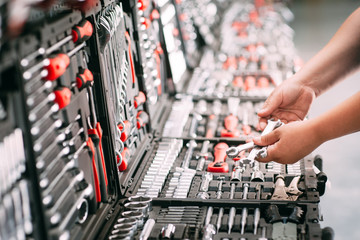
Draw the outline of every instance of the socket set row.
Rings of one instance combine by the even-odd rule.
[[[238,140],[245,140],[259,135],[258,122],[258,118],[257,113],[261,108],[265,101],[257,101],[243,100],[239,98],[232,97],[221,101],[218,99],[209,100],[202,99],[192,100],[188,97],[178,97],[180,98],[173,103],[169,117],[163,129],[163,136],[168,137],[177,137],[208,138],[235,138]],[[194,107],[189,113],[189,109],[184,107],[185,105]],[[180,126],[180,128],[173,128],[173,126]]]
[[[204,140],[196,140],[162,139],[151,154],[141,174],[137,176],[138,181],[134,188],[135,195],[159,198],[224,199],[242,199],[244,192],[244,186],[248,187],[247,194],[249,199],[253,199],[266,200],[272,200],[310,202],[315,203],[319,202],[319,197],[325,192],[326,175],[315,166],[314,161],[318,166],[323,160],[319,156],[313,157],[309,156],[294,164],[284,165],[272,162],[268,163],[261,163],[250,160],[250,151],[243,153],[238,157],[233,159],[225,155],[229,147],[236,146],[241,142],[224,142]]]
[[[321,239],[322,232],[319,227],[319,222],[322,218],[320,211],[316,204],[306,203],[299,203],[293,204],[274,202],[261,203],[252,201],[245,201],[229,204],[231,203],[223,201],[201,202],[196,202],[192,200],[174,201],[171,202],[160,199],[152,199],[148,197],[130,197],[122,202],[122,207],[120,211],[120,215],[112,219],[114,223],[112,228],[108,235],[100,235],[104,238],[113,239],[280,239],[284,238],[295,239]],[[325,228],[323,232],[330,232],[330,229]]]

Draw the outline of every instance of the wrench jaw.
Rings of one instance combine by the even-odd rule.
[[[227,149],[226,153],[228,157],[234,159],[232,158],[236,158],[239,154],[240,152],[237,147],[229,147],[231,148]]]
[[[245,165],[249,165],[252,169],[255,165],[255,160],[251,159],[247,157],[245,158],[244,158],[240,160],[239,161],[241,165],[242,163],[243,167]]]
[[[261,157],[259,158],[266,158],[268,155],[267,151],[267,147],[262,147],[264,148],[260,148],[262,149],[258,152],[257,157],[257,158]]]
[[[235,158],[243,151],[248,150],[255,147],[255,144],[253,142],[249,142],[249,143],[242,144],[236,147],[232,147],[228,148],[226,152],[227,156],[231,158]]]

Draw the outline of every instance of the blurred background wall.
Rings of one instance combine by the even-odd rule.
[[[315,152],[321,155],[324,161],[324,171],[331,182],[331,188],[327,188],[325,195],[321,199],[320,205],[325,220],[321,223],[322,227],[329,226],[333,228],[335,232],[335,239],[360,239],[360,133],[356,133],[326,143],[319,147]],[[360,7],[360,0],[309,0],[305,1],[293,0],[289,8],[294,12],[295,18],[291,25],[295,31],[295,44],[301,57],[306,61],[319,51],[330,39],[343,22],[356,8]],[[360,90],[360,71],[345,80],[315,100],[310,112],[310,117],[315,117],[335,106],[347,98]]]

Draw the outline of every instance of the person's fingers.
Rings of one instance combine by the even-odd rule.
[[[264,117],[262,118],[270,116],[272,112],[278,108],[282,101],[281,94],[277,92],[279,91],[274,91],[267,99],[264,104],[262,108],[258,113],[258,117]]]
[[[266,163],[272,161],[277,161],[276,152],[276,146],[275,146],[276,144],[272,145],[271,145],[267,147],[267,156],[264,158],[259,157],[256,159],[260,162]]]
[[[253,142],[257,145],[262,146],[266,146],[271,145],[278,141],[279,139],[279,135],[277,130],[275,130],[263,136],[257,137],[253,139]]]
[[[259,121],[259,127],[261,131],[263,131],[267,125],[267,119],[263,118],[260,118]]]

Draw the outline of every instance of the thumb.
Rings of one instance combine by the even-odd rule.
[[[270,116],[272,112],[274,112],[275,109],[278,108],[281,103],[281,99],[280,94],[274,93],[272,93],[265,102],[262,108],[258,113],[258,116],[261,117],[266,117]]]
[[[257,145],[262,146],[266,146],[271,145],[278,141],[280,139],[279,136],[278,131],[275,130],[263,136],[257,137],[253,139],[253,142]]]

